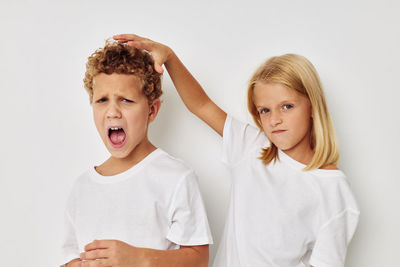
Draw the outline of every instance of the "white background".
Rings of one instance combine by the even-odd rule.
[[[348,176],[361,210],[360,224],[349,250],[346,266],[355,267],[398,266],[400,211],[399,146],[400,128],[399,110],[400,40],[399,1],[193,1],[2,1],[0,5],[0,90],[1,137],[0,224],[0,266],[57,266],[63,223],[63,212],[66,199],[75,178],[90,166],[102,163],[108,155],[94,127],[88,98],[82,83],[87,57],[96,49],[104,45],[104,40],[116,33],[136,33],[170,45],[201,83],[211,98],[225,110],[242,120],[252,121],[246,109],[246,86],[252,72],[268,57],[290,52],[306,56],[316,67],[321,77],[341,147],[341,160],[339,166]],[[163,77],[164,92],[162,109],[149,134],[153,142],[173,155],[186,161],[198,174],[216,245],[211,246],[211,258],[214,257],[221,236],[228,203],[230,181],[228,169],[220,161],[221,138],[184,108],[168,76]]]

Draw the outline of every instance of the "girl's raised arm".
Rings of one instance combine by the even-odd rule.
[[[161,65],[165,64],[168,72],[179,94],[187,108],[194,114],[201,119],[222,136],[226,117],[226,113],[215,104],[207,95],[195,78],[191,74],[171,49],[167,46],[133,34],[123,34],[114,36],[114,39],[120,42],[126,42],[133,47],[151,52],[155,62],[155,70],[160,73],[164,72]]]

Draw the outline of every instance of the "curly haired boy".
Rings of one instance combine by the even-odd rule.
[[[124,44],[108,41],[105,46],[95,51],[88,59],[84,81],[93,110],[94,121],[101,138],[110,154],[109,158],[99,166],[91,167],[76,180],[68,200],[65,215],[66,232],[62,247],[63,257],[62,261],[67,267],[96,266],[142,266],[208,266],[208,244],[213,243],[205,210],[194,172],[182,162],[151,143],[147,136],[148,126],[156,117],[161,105],[160,97],[162,93],[160,74],[153,69],[154,62],[150,54]]]

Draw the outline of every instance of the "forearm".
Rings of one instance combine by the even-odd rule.
[[[197,81],[191,74],[176,55],[175,53],[171,51],[171,54],[165,64],[167,70],[178,92],[184,103],[189,110],[196,115],[198,115],[200,109],[209,102],[212,100],[210,99]]]
[[[222,136],[223,128],[226,117],[226,113],[217,106],[207,95],[201,86],[191,74],[175,54],[172,51],[166,62],[164,63],[171,78],[179,94],[187,108],[195,115],[201,119]]]
[[[203,246],[187,247],[183,247],[177,250],[164,250],[144,249],[144,257],[146,258],[147,266],[156,267],[168,267],[172,266],[177,267],[208,267],[209,253],[208,244]]]

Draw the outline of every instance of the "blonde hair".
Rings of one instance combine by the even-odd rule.
[[[317,169],[329,165],[336,165],[339,159],[339,153],[336,136],[334,130],[330,117],[321,83],[318,75],[313,65],[305,57],[294,54],[286,54],[284,55],[270,58],[256,70],[250,80],[248,88],[248,108],[257,126],[263,130],[259,114],[253,100],[254,98],[254,89],[256,82],[264,82],[279,83],[304,95],[310,100],[312,111],[312,124],[310,145],[314,152],[314,155],[310,163],[306,166],[304,170],[308,170]],[[273,161],[279,160],[277,147],[272,142],[269,148],[263,149],[260,158],[265,165]]]
[[[122,43],[115,42],[111,40],[107,40],[105,46],[96,50],[88,59],[86,66],[86,70],[84,80],[84,86],[90,97],[90,104],[93,100],[93,78],[100,73],[110,74],[114,73],[121,74],[128,74],[137,76],[142,82],[143,86],[142,90],[147,99],[150,104],[162,95],[161,82],[161,74],[155,71],[154,67],[154,61],[151,55],[144,50],[140,50]]]

